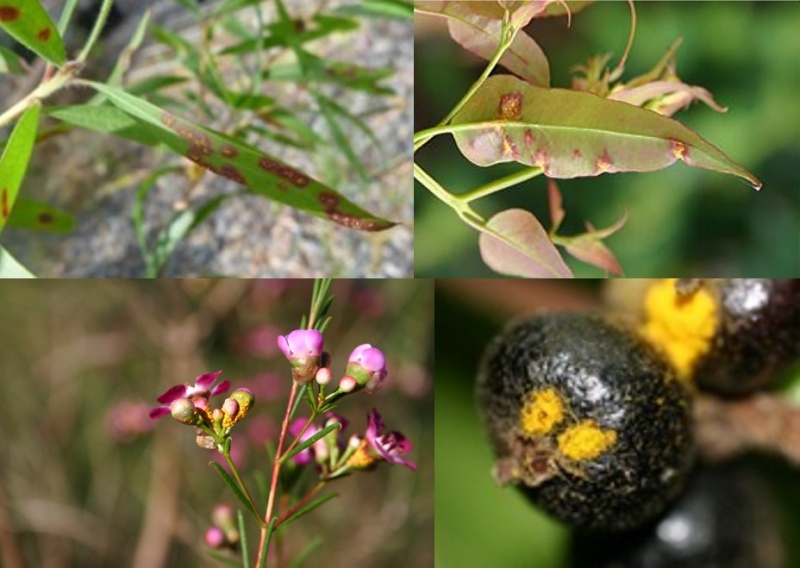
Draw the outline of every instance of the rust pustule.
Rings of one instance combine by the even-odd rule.
[[[520,120],[522,115],[523,97],[522,93],[517,92],[501,95],[498,111],[498,118],[503,120],[516,121]]]
[[[42,40],[40,41],[46,42],[50,39],[51,35],[51,29],[49,28],[42,28],[36,35],[37,39]]]
[[[238,152],[236,148],[232,146],[228,145],[223,145],[220,149],[220,153],[227,158],[233,158],[237,156]]]
[[[0,212],[2,215],[3,220],[6,220],[10,215],[8,199],[8,192],[7,188],[3,188],[1,201],[2,201],[0,208]]]
[[[258,163],[259,167],[280,177],[286,180],[296,187],[306,187],[311,182],[311,178],[299,171],[291,167],[276,160],[271,159],[267,157],[261,157]]]
[[[12,22],[20,18],[20,11],[18,8],[11,6],[0,6],[0,22]]]
[[[47,225],[51,224],[54,220],[54,218],[52,214],[48,212],[44,212],[39,214],[37,218],[38,220],[41,224]]]

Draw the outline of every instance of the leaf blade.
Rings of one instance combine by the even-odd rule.
[[[0,26],[19,42],[38,55],[59,67],[66,63],[66,54],[62,39],[56,27],[38,0],[4,0],[0,8]]]
[[[29,163],[36,137],[41,107],[41,103],[37,101],[26,110],[17,123],[0,157],[0,234],[7,223],[12,211]]]
[[[509,75],[498,75],[488,79],[475,95],[453,119],[453,125],[465,125],[454,136],[461,152],[472,162],[482,166],[511,161],[542,167],[546,176],[561,179],[594,176],[607,172],[630,171],[653,171],[664,168],[680,160],[686,164],[738,176],[760,190],[761,182],[752,174],[734,162],[720,150],[677,121],[654,112],[584,92],[560,89],[545,89],[533,86]]]
[[[371,214],[350,201],[338,192],[298,170],[273,157],[262,153],[245,143],[171,114],[145,101],[116,88],[85,80],[84,83],[107,95],[112,103],[143,125],[148,126],[151,136],[174,152],[186,157],[204,168],[247,187],[256,193],[273,200],[278,201],[348,228],[366,231],[381,231],[392,227],[397,224]]]

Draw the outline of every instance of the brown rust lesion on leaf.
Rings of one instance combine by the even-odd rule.
[[[514,121],[518,121],[522,118],[523,96],[522,92],[513,92],[501,95],[498,111],[498,118],[502,120]]]
[[[670,149],[671,153],[676,160],[680,160],[686,162],[688,158],[688,146],[684,143],[677,140],[670,139]]]
[[[260,168],[276,175],[284,179],[296,187],[300,188],[308,186],[312,179],[305,174],[291,167],[276,160],[264,156],[260,158],[258,164]]]
[[[599,156],[596,160],[595,166],[597,174],[603,173],[611,171],[613,165],[613,161],[608,152],[607,148],[604,148],[603,154]]]
[[[44,28],[37,32],[36,37],[41,41],[46,42],[51,38],[52,32],[50,28]]]
[[[394,223],[388,223],[374,219],[366,219],[350,214],[342,212],[339,207],[341,200],[339,196],[331,192],[323,191],[317,196],[317,200],[323,205],[326,214],[329,219],[334,222],[345,227],[365,231],[378,231],[386,229],[394,225]]]
[[[54,218],[52,214],[48,212],[42,212],[37,216],[37,220],[44,225],[48,225],[54,222]]]
[[[223,157],[230,158],[235,158],[238,154],[238,150],[233,146],[225,144],[221,146],[220,151]]]
[[[20,17],[20,11],[17,7],[6,5],[0,5],[0,22],[9,23],[18,20]]]
[[[9,200],[8,193],[8,189],[4,187],[2,190],[2,195],[0,199],[1,200],[0,209],[0,213],[4,221],[7,220],[10,214]]]

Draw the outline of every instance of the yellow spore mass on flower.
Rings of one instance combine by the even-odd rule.
[[[716,299],[708,287],[702,286],[693,291],[683,294],[679,292],[674,279],[665,279],[653,285],[647,292],[644,305],[645,319],[641,332],[645,339],[665,354],[682,379],[688,379],[698,358],[710,350],[713,337],[717,328],[719,318]]]
[[[520,412],[519,424],[523,432],[529,435],[540,435],[549,433],[564,417],[564,406],[561,397],[553,387],[544,390],[532,392]]]
[[[584,420],[564,431],[557,439],[559,451],[568,458],[576,461],[593,459],[598,457],[608,450],[615,442],[617,438],[616,432],[612,430],[601,430],[593,420]]]

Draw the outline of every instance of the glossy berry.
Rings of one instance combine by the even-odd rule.
[[[478,380],[477,398],[497,459],[494,474],[500,484],[514,484],[530,499],[555,517],[574,526],[589,529],[621,530],[635,527],[661,513],[680,491],[692,462],[693,445],[688,394],[664,359],[634,333],[598,316],[577,314],[546,314],[512,324],[491,343],[484,357]]]
[[[645,296],[645,321],[642,328],[643,335],[668,357],[682,377],[702,388],[729,395],[740,395],[771,386],[785,368],[800,358],[800,280],[742,279],[712,279],[708,280],[679,281],[665,280],[656,282]]]

